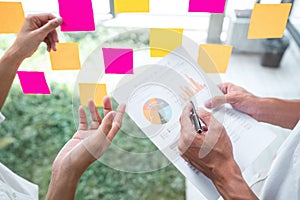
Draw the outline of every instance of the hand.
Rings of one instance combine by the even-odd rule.
[[[123,117],[125,110],[125,104],[120,105],[116,111],[112,111],[112,105],[109,97],[104,97],[104,113],[105,117],[102,120],[93,101],[89,101],[88,105],[92,120],[90,128],[88,130],[88,122],[86,114],[83,108],[81,106],[78,112],[80,120],[78,129],[72,138],[65,145],[61,150],[53,163],[52,170],[52,177],[47,196],[47,199],[73,199],[79,179],[86,169],[95,161],[103,155],[121,126]]]
[[[224,83],[219,85],[220,88],[225,95],[226,96],[218,96],[206,102],[205,105],[208,108],[215,108],[227,103],[231,104],[233,108],[244,113],[245,113],[258,120],[259,116],[258,111],[259,113],[259,108],[258,103],[259,105],[260,98],[255,96],[244,89],[243,88],[230,83]]]
[[[204,121],[207,126],[201,134],[197,134],[190,119],[190,113],[192,109],[192,105],[188,104],[185,108],[180,119],[181,127],[181,135],[178,143],[178,147],[182,157],[188,162],[205,175],[210,178],[224,199],[258,199],[248,186],[243,178],[240,170],[233,157],[233,150],[231,141],[224,128],[211,114],[203,110],[198,111],[199,117]]]
[[[50,52],[51,49],[55,51],[56,49],[55,43],[59,41],[56,29],[62,22],[62,18],[57,18],[51,14],[39,14],[37,15],[30,15],[26,18],[24,23],[17,37],[15,42],[11,48],[15,48],[15,51],[18,56],[23,59],[31,56],[36,50],[40,44],[43,40],[47,45],[47,50]]]
[[[181,134],[178,145],[181,155],[185,160],[189,162],[200,171],[204,173],[208,177],[213,180],[218,178],[222,178],[226,173],[226,168],[224,167],[234,163],[232,145],[230,140],[223,126],[209,113],[203,110],[197,111],[198,116],[202,119],[206,126],[201,134],[198,134],[193,126],[192,122],[190,118],[190,112],[192,108],[192,104],[188,104],[185,108],[180,119],[181,127]]]

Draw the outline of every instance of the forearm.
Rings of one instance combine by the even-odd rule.
[[[8,94],[15,76],[19,66],[22,62],[23,58],[18,55],[18,51],[15,47],[11,47],[4,55],[0,60],[0,107],[0,111],[4,103],[6,98]]]
[[[79,179],[69,176],[69,174],[65,174],[61,176],[60,175],[56,176],[52,176],[51,181],[49,185],[48,191],[47,193],[46,200],[54,200],[58,199],[71,200],[75,199],[76,190],[78,183]]]
[[[300,119],[300,101],[298,100],[284,100],[272,98],[261,98],[259,101],[257,112],[257,116],[255,117],[258,121],[265,122],[275,125],[277,125],[286,128],[293,129],[297,123]]]
[[[225,166],[222,167],[222,172],[217,172],[217,178],[213,181],[217,189],[221,195],[225,200],[228,199],[233,199],[238,200],[242,199],[249,200],[255,200],[259,199],[256,196],[249,187],[243,178],[240,170],[236,163],[234,161]]]

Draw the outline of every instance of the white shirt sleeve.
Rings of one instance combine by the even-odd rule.
[[[5,118],[0,111],[0,123],[4,121],[5,119]]]
[[[0,199],[4,199],[25,200],[37,200],[39,199],[38,192],[38,186],[24,179],[13,172],[5,166],[0,162]],[[0,113],[0,123],[4,121],[5,117]]]
[[[270,199],[274,200],[291,199],[300,199],[300,138],[300,120],[297,125],[282,145],[275,159],[269,172],[269,176],[266,180],[263,190],[261,199],[266,200]]]
[[[38,187],[37,185],[33,184],[19,176],[14,173],[2,164],[0,162],[0,199],[4,199],[25,200],[38,200]]]

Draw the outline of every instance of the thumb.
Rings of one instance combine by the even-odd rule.
[[[60,17],[53,19],[49,21],[39,29],[39,33],[40,33],[46,36],[47,35],[52,31],[58,27],[62,22],[62,18]]]
[[[214,97],[211,99],[205,102],[205,106],[208,108],[216,108],[226,103],[226,95],[222,95],[224,96],[218,96]]]

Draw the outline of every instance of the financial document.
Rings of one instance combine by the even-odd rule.
[[[204,102],[215,96],[223,95],[219,88],[215,85],[203,71],[198,64],[193,61],[183,47],[179,47],[157,63],[135,69],[134,75],[125,76],[115,90],[112,96],[120,103],[126,103],[127,107],[126,112],[145,134],[187,179],[196,186],[207,199],[218,199],[220,195],[211,181],[203,174],[180,157],[177,145],[180,134],[180,126],[179,119],[183,109],[191,99],[199,107],[204,107]],[[252,164],[258,157],[272,142],[277,137],[275,135],[252,118],[231,108],[226,106],[212,112],[219,122],[223,124],[233,144],[234,157],[242,171]]]

